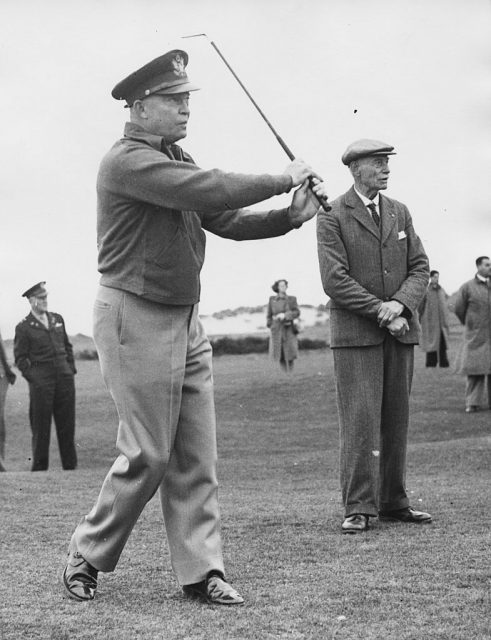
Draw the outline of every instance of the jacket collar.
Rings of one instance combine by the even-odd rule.
[[[365,206],[353,187],[345,194],[345,204],[352,210],[352,214],[360,224],[376,237],[381,239],[382,243],[389,236],[396,221],[396,217],[392,201],[386,197],[380,194],[379,206],[381,219],[381,232],[367,211]]]
[[[48,330],[50,326],[51,327],[53,323],[51,315],[49,311],[46,314],[48,321],[48,327],[41,322],[32,311],[31,311],[27,317],[26,319],[28,320],[30,324],[34,324],[38,327],[40,327],[46,330]]]
[[[147,144],[156,150],[165,153],[171,160],[175,160],[187,162],[192,161],[189,155],[184,152],[177,144],[168,144],[164,137],[154,134],[149,133],[142,128],[141,126],[131,122],[126,122],[124,130],[124,137],[133,140]]]

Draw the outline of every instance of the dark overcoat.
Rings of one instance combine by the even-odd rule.
[[[458,293],[454,305],[454,312],[464,326],[463,340],[456,364],[457,371],[465,375],[480,375],[491,374],[491,286],[489,282],[483,282],[476,277],[462,285]]]
[[[275,360],[280,362],[283,351],[283,359],[286,361],[291,361],[297,358],[298,352],[298,344],[297,337],[293,329],[293,320],[297,319],[300,315],[296,297],[292,296],[278,296],[270,297],[267,310],[267,326],[271,329],[270,344],[269,348],[271,357]],[[285,319],[281,321],[272,317],[281,312],[285,313]]]

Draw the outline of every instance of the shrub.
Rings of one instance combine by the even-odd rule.
[[[85,349],[75,352],[75,359],[82,360],[98,360],[98,354],[96,350],[94,349]]]

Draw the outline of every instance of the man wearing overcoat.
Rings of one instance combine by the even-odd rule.
[[[94,309],[94,335],[103,375],[119,413],[118,447],[120,454],[107,475],[95,506],[82,520],[72,536],[63,581],[69,597],[81,601],[94,599],[99,571],[113,572],[127,540],[146,503],[159,491],[173,569],[185,595],[221,605],[240,605],[244,600],[225,578],[217,494],[215,417],[210,343],[199,320],[200,274],[205,252],[205,230],[229,239],[242,240],[281,236],[316,215],[319,205],[307,186],[313,170],[301,161],[293,161],[281,175],[247,175],[200,169],[176,143],[187,135],[190,92],[196,89],[187,77],[188,54],[181,50],[172,50],[145,65],[117,84],[111,95],[126,102],[130,114],[123,138],[116,143],[102,161],[97,181],[99,270],[102,275]],[[240,209],[298,187],[288,208],[257,213]],[[325,196],[323,185],[314,177],[317,196]]]
[[[430,281],[425,295],[418,309],[422,329],[421,338],[421,347],[426,354],[426,367],[436,367],[437,363],[441,368],[445,368],[449,367],[447,352],[449,341],[449,324],[447,302],[448,296],[439,282],[439,272],[433,269],[430,273]]]
[[[454,311],[464,328],[462,347],[457,362],[457,370],[467,377],[465,393],[465,413],[473,413],[482,409],[485,404],[491,409],[491,259],[486,256],[479,256],[476,261],[477,272],[474,278],[462,285],[454,302]]]
[[[418,341],[419,324],[416,311],[424,295],[429,275],[428,260],[405,205],[378,193],[387,188],[389,156],[394,154],[394,146],[375,140],[363,139],[352,143],[342,156],[342,162],[351,170],[355,185],[332,203],[332,211],[318,215],[317,227],[319,262],[323,287],[329,297],[331,340],[334,360],[340,429],[340,475],[345,516],[342,533],[357,533],[367,529],[370,517],[418,523],[431,521],[431,515],[410,508],[405,483],[409,398],[413,369],[413,350]]]
[[[48,470],[51,422],[54,418],[62,466],[66,470],[74,470],[77,466],[77,457],[74,440],[75,428],[75,391],[74,376],[76,372],[72,346],[67,335],[63,318],[59,313],[48,312],[46,282],[39,282],[21,295],[27,298],[31,307],[31,312],[15,327],[14,352],[16,365],[29,384],[29,416],[32,435],[32,471]]]

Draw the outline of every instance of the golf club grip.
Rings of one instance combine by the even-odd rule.
[[[320,205],[323,209],[325,212],[329,212],[332,208],[329,204],[327,200],[322,199],[317,196],[315,196],[317,199]],[[309,180],[309,185],[311,190],[313,189],[314,183],[312,177],[310,177]]]

